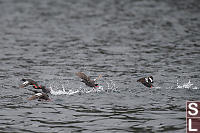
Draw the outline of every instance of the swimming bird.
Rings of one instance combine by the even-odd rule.
[[[31,79],[24,79],[24,78],[20,81],[23,81],[22,85],[20,85],[20,88],[23,88],[28,86],[31,85],[34,87],[32,88],[38,89],[42,89],[42,92],[46,93],[50,93],[50,89],[44,86],[39,86],[36,81],[35,81]]]
[[[87,86],[96,88],[97,86],[98,88],[98,84],[96,83],[95,83],[98,79],[102,77],[100,74],[99,77],[97,79],[91,80],[89,76],[86,75],[82,72],[77,72],[76,75],[83,80],[80,82],[84,82]]]
[[[50,100],[49,96],[45,93],[38,93],[40,92],[37,93],[27,99],[30,100],[36,100],[34,99],[43,100],[50,101]]]
[[[35,81],[31,79],[23,79],[25,78],[21,79],[22,82],[23,80],[23,84],[19,86],[21,87],[19,88],[22,88],[26,87],[30,85],[33,85],[33,88],[38,88],[39,86],[36,81]]]
[[[147,77],[144,77],[137,80],[137,82],[141,82],[144,86],[152,88],[153,87],[152,82],[153,84],[153,77],[151,76]]]

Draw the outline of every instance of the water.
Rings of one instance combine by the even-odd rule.
[[[185,132],[185,104],[186,100],[199,100],[200,88],[199,76],[200,74],[200,36],[200,13],[200,2],[197,0],[186,1],[172,0],[165,1],[151,0],[125,0],[121,1],[113,0],[95,1],[87,0],[81,1],[65,0],[22,1],[12,0],[8,1],[2,0],[0,4],[0,81],[1,88],[0,99],[0,132],[53,132],[57,133],[76,132],[81,132],[85,133],[94,132],[100,133],[101,132],[143,132],[150,133],[152,132],[181,133]],[[23,89],[19,88],[20,80],[25,77],[33,79],[44,85],[52,89],[50,97],[52,102],[30,101],[26,99],[33,94],[28,87]],[[83,71],[94,79],[101,73],[103,77],[98,82],[101,86],[96,90],[87,87],[76,77],[75,72]],[[155,84],[153,88],[147,88],[137,82],[138,78],[153,75]]]

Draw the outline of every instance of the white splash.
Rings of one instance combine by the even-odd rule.
[[[152,88],[159,89],[162,87],[158,86],[157,86]]]
[[[106,82],[108,87],[107,90],[109,90],[116,91],[117,89],[116,85],[111,79],[110,82]]]
[[[179,85],[178,80],[177,81],[177,88],[182,88],[191,89],[189,88],[194,89],[198,89],[198,87],[194,86],[195,87],[191,88],[193,85],[193,83],[191,83],[190,79],[188,83],[183,83],[183,85]]]
[[[191,88],[195,90],[198,89],[199,89],[199,88],[195,86],[194,88]]]
[[[112,80],[109,81],[105,83],[108,85],[101,86],[95,87],[97,88],[92,88],[85,86],[84,87],[80,86],[79,88],[75,89],[71,88],[73,89],[69,89],[68,84],[64,84],[50,85],[50,93],[53,95],[71,95],[79,93],[77,94],[82,94],[86,93],[84,94],[93,93],[104,92],[108,90],[111,91],[116,91],[117,89],[116,85],[115,84]]]
[[[78,90],[70,90],[66,91],[65,88],[62,88],[62,90],[58,90],[56,91],[52,89],[54,88],[50,87],[50,91],[51,89],[50,93],[53,95],[71,95],[81,92]]]
[[[78,93],[86,93],[99,92],[103,91],[103,86],[100,86],[96,88],[92,88],[86,89],[80,88],[80,91],[79,89],[75,90],[71,90],[71,89],[66,91],[64,87],[62,87],[62,90],[53,90],[53,89],[51,86],[50,89],[51,91],[49,92],[53,95],[72,95]]]

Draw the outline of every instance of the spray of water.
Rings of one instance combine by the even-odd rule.
[[[177,88],[181,88],[192,89],[198,89],[198,87],[194,86],[193,87],[193,83],[191,83],[190,79],[189,82],[185,83],[182,84],[184,85],[180,85],[178,82],[178,79],[177,81]]]
[[[53,95],[71,95],[79,93],[85,94],[83,93],[95,93],[107,91],[109,90],[110,91],[117,91],[117,88],[114,82],[111,80],[110,82],[106,82],[106,85],[104,86],[100,86],[96,88],[82,87],[81,87],[77,89],[69,89],[65,88],[68,86],[62,85],[61,84],[62,88],[60,90],[58,87],[54,86],[50,86],[50,91],[51,89],[50,93]]]

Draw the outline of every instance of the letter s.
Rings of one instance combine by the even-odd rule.
[[[189,115],[194,116],[198,114],[198,109],[197,108],[198,106],[197,103],[191,103],[189,104],[189,109],[193,110],[194,111],[194,113],[191,112],[191,111],[188,111]],[[195,107],[192,107],[193,104]],[[196,108],[195,108],[196,107]]]

